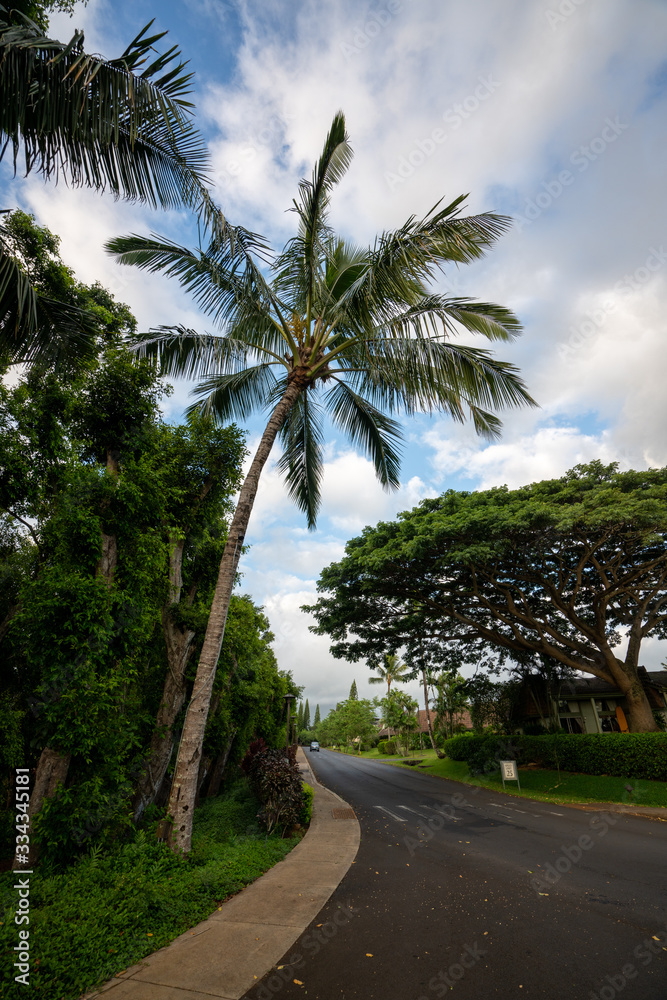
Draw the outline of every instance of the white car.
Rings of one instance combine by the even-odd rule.
[[[315,741],[311,741],[309,749],[312,753],[312,751],[320,751],[320,747],[319,742]]]

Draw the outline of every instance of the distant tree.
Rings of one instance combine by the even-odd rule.
[[[350,690],[349,695],[349,700],[358,700],[358,693],[357,689],[356,680],[353,680]]]
[[[376,663],[372,664],[372,668],[380,675],[376,677],[369,677],[368,683],[373,684],[387,683],[387,697],[390,693],[392,683],[396,682],[400,683],[407,679],[408,669],[397,654],[391,653],[385,653],[383,659],[383,663]]]
[[[403,738],[406,756],[409,751],[410,736],[417,728],[416,712],[418,705],[417,701],[405,692],[401,691],[394,691],[381,701],[384,721],[387,728],[395,730]]]
[[[454,734],[454,717],[468,706],[466,691],[466,680],[462,675],[440,674],[435,679],[435,684],[437,691],[437,696],[435,702],[435,708],[438,727],[449,737]]]
[[[320,724],[321,719],[320,718],[320,708],[318,703],[316,707],[313,726],[316,727]]]
[[[303,709],[302,724],[302,728],[305,730],[310,730],[311,726],[309,702],[307,698]]]
[[[302,701],[299,701],[297,709],[297,717],[296,719],[297,731],[304,729],[304,705]]]

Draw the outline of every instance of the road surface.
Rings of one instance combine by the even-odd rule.
[[[591,812],[506,796],[431,777],[415,770],[323,751],[307,755],[319,780],[351,804],[361,825],[361,846],[355,862],[323,910],[275,969],[247,994],[247,1000],[307,998],[311,1000],[432,1000],[439,997],[544,1000],[611,1000],[621,993],[624,1000],[666,1000],[667,992],[667,824],[642,818]]]

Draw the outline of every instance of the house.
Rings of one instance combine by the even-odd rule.
[[[628,728],[625,712],[625,700],[620,690],[607,682],[592,676],[564,679],[556,689],[548,689],[544,679],[537,674],[526,678],[518,697],[517,708],[517,720],[523,729],[539,727],[551,728],[557,718],[561,728],[570,733],[627,732]],[[667,670],[649,672],[641,666],[638,671],[653,711],[660,713],[667,723]]]
[[[453,720],[453,729],[454,733],[465,731],[472,731],[473,728],[471,716],[468,710],[462,710],[454,715]],[[428,737],[429,728],[425,709],[421,709],[416,712],[417,723],[417,727],[415,731],[418,735],[422,734]],[[379,730],[379,735],[381,739],[386,739],[391,738],[397,735],[395,730],[385,727]],[[431,708],[430,712],[431,720],[431,724],[435,732],[436,717],[435,713]]]

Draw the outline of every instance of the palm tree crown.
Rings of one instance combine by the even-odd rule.
[[[379,664],[375,664],[371,667],[379,675],[369,677],[369,683],[374,684],[387,683],[387,695],[389,695],[392,683],[396,682],[401,683],[408,679],[407,676],[409,669],[405,663],[401,661],[397,654],[385,653],[383,657],[383,663]]]
[[[298,233],[272,262],[270,281],[248,255],[241,266],[215,238],[205,250],[192,250],[157,238],[121,237],[106,245],[119,261],[177,277],[221,331],[203,335],[178,327],[163,327],[141,337],[140,349],[160,359],[165,374],[199,378],[197,408],[214,412],[220,420],[246,419],[255,408],[276,405],[290,386],[297,391],[280,431],[284,451],[279,463],[293,497],[313,528],[319,508],[324,414],[372,459],[380,482],[387,488],[399,486],[399,427],[393,414],[441,411],[462,422],[469,413],[479,434],[497,436],[501,422],[490,410],[533,403],[514,365],[494,359],[488,350],[453,344],[451,338],[457,325],[493,340],[509,341],[521,331],[518,321],[508,309],[489,303],[447,297],[429,290],[428,284],[445,262],[464,264],[481,257],[507,227],[509,219],[490,213],[461,218],[462,195],[444,209],[437,206],[419,221],[413,216],[398,231],[382,233],[371,247],[359,247],[333,233],[327,215],[331,191],[348,168],[352,156],[342,113],[337,113],[310,182],[302,179],[293,209],[298,218]]]

